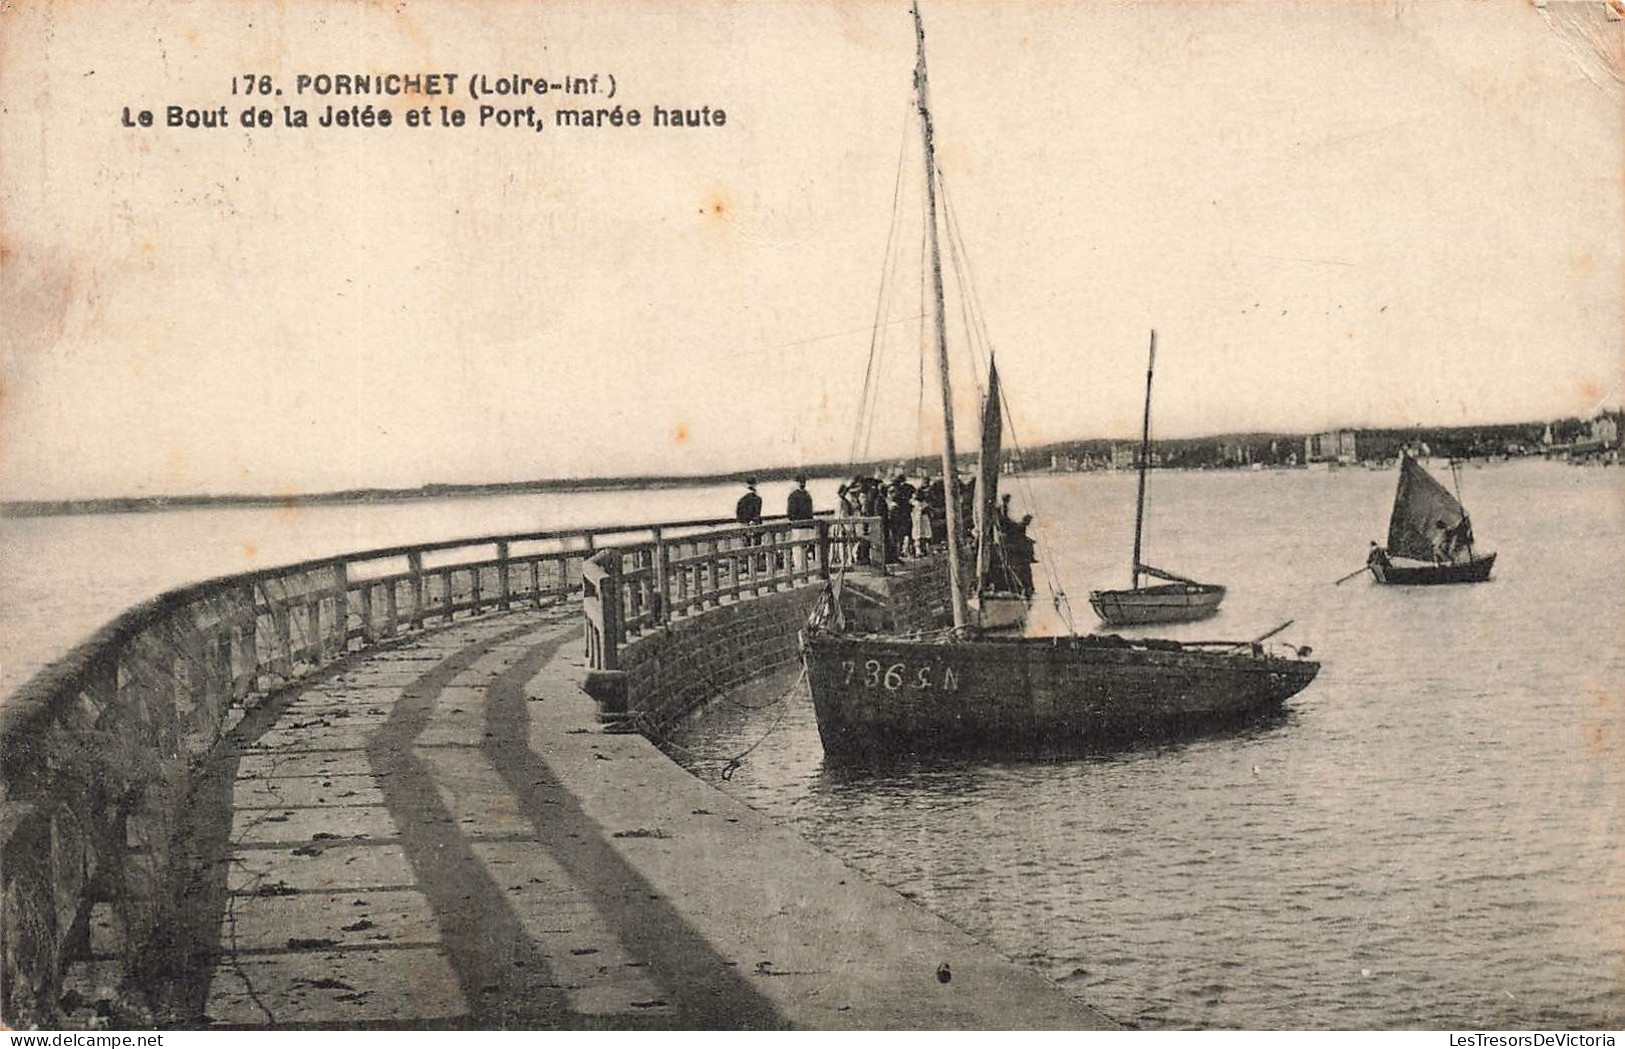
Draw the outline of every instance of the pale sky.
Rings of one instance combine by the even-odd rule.
[[[692,473],[847,457],[867,355],[901,146],[906,200],[918,200],[919,146],[908,138],[914,41],[906,2],[835,3],[58,3],[25,1],[0,12],[0,494],[12,499],[204,492],[281,492],[630,473]],[[1158,328],[1158,434],[1530,420],[1619,404],[1625,329],[1623,27],[1593,3],[1161,3],[927,2],[924,10],[941,165],[955,205],[1020,436],[1027,442],[1138,432],[1147,330]],[[723,108],[723,128],[408,129],[400,117],[416,100],[292,97],[298,72],[613,73],[621,104]],[[287,93],[274,104],[376,103],[396,111],[391,129],[242,130],[232,76],[270,71]],[[876,452],[914,452],[921,430],[915,321],[893,323]],[[120,112],[175,104],[229,108],[228,130],[121,128]],[[890,307],[894,319],[918,315],[918,205],[898,232],[911,257]],[[961,441],[969,444],[975,392],[960,383]]]

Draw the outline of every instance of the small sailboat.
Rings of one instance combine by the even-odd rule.
[[[1286,625],[1252,640],[1191,642],[1099,636],[1026,636],[1002,628],[1008,605],[1024,605],[1031,588],[1022,558],[1032,558],[1019,529],[1001,536],[1003,518],[992,503],[997,475],[997,417],[1001,394],[990,360],[988,399],[984,401],[982,463],[974,516],[980,520],[974,566],[962,566],[959,498],[947,499],[946,557],[950,620],[915,632],[863,630],[844,606],[840,577],[820,596],[801,635],[802,655],[823,747],[830,760],[869,760],[953,751],[1032,752],[1122,745],[1179,736],[1269,715],[1313,680],[1320,669],[1306,648],[1263,643]],[[931,285],[930,332],[942,397],[943,478],[957,478],[943,275],[937,228],[938,181],[928,98],[923,26],[916,6],[915,103],[924,150],[926,217],[925,241]],[[998,570],[1001,539],[1008,576],[1001,589]]]
[[[1408,451],[1402,451],[1398,485],[1389,525],[1386,548],[1373,546],[1367,563],[1377,583],[1392,585],[1427,585],[1482,582],[1488,580],[1497,556],[1495,552],[1483,553],[1474,550],[1471,522],[1460,500],[1434,478]]]
[[[1150,457],[1149,436],[1152,386],[1157,335],[1154,329],[1151,333],[1141,445],[1139,456],[1139,475],[1130,590],[1093,590],[1088,598],[1097,615],[1108,624],[1121,626],[1189,622],[1208,618],[1217,612],[1226,592],[1222,585],[1202,583],[1141,563],[1147,473]],[[1145,576],[1165,580],[1161,585],[1141,585]]]

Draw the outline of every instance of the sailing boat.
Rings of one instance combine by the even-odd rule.
[[[1314,680],[1320,666],[1304,650],[1262,643],[1280,628],[1252,641],[1190,642],[1087,636],[1026,637],[989,630],[972,619],[960,551],[959,500],[948,498],[946,547],[951,623],[923,633],[872,633],[849,628],[838,580],[818,600],[801,635],[802,652],[825,756],[838,761],[959,750],[1026,751],[1101,746],[1184,734],[1202,727],[1243,721],[1274,710]],[[932,285],[931,329],[942,399],[944,479],[957,479],[944,287],[937,229],[937,171],[928,96],[923,25],[914,6],[917,55],[914,79],[926,182],[926,239]],[[983,482],[984,501],[992,486]]]
[[[1151,333],[1141,447],[1139,457],[1139,475],[1131,572],[1132,588],[1127,590],[1097,590],[1090,593],[1089,600],[1097,615],[1110,625],[1158,624],[1195,621],[1215,615],[1226,593],[1224,586],[1201,583],[1143,564],[1141,559],[1147,473],[1150,459],[1150,421],[1151,397],[1157,335],[1154,329]],[[1142,586],[1143,575],[1166,580],[1162,585]]]
[[[1399,482],[1391,515],[1386,548],[1373,548],[1368,564],[1378,583],[1396,585],[1424,585],[1481,582],[1488,580],[1497,555],[1474,552],[1470,520],[1458,497],[1434,479],[1408,451],[1402,451]],[[1395,564],[1393,557],[1409,560],[1411,564]]]

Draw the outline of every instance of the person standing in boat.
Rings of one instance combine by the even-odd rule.
[[[1374,569],[1378,568],[1387,569],[1391,564],[1386,551],[1377,542],[1372,541],[1369,547],[1367,563],[1370,568]]]
[[[1450,559],[1450,547],[1452,532],[1444,520],[1440,519],[1435,522],[1430,540],[1432,559],[1436,565],[1442,565]]]
[[[1446,560],[1453,564],[1471,562],[1472,533],[1470,520],[1465,514],[1455,527],[1445,531],[1444,552]]]
[[[1034,542],[1029,535],[1029,528],[1033,518],[1029,513],[1023,517],[1019,523],[1011,522],[1004,534],[1004,546],[1010,572],[1020,593],[1030,598],[1034,591],[1033,575],[1031,566],[1037,561]]]

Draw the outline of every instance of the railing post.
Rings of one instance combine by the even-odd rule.
[[[374,626],[374,593],[375,585],[371,582],[364,582],[361,587],[361,625],[363,645],[372,645],[376,640],[376,632]]]
[[[424,622],[424,596],[423,562],[421,552],[414,551],[408,554],[409,570],[411,574],[412,602],[412,612],[411,625],[413,629],[422,629]]]
[[[279,596],[272,587],[265,587],[265,594],[272,620],[275,639],[271,662],[271,671],[285,680],[291,679],[293,658],[290,616],[290,606],[284,595]]]
[[[831,577],[830,560],[831,545],[830,540],[830,525],[828,520],[818,518],[815,522],[816,541],[816,555],[819,578],[827,580]]]
[[[690,592],[690,566],[682,566],[674,577],[670,575],[669,556],[667,567],[669,584],[673,589],[670,602],[665,609],[667,622],[680,610],[686,614],[688,610],[688,599]],[[685,557],[694,550],[694,544],[686,544],[679,540],[675,540],[672,548],[679,557]]]
[[[347,563],[343,561],[334,562],[335,608],[335,632],[337,643],[337,653],[342,656],[348,650],[348,599],[349,587]]]
[[[306,605],[307,615],[307,627],[310,645],[309,653],[311,662],[318,665],[324,662],[326,657],[326,648],[321,611],[321,596],[317,596],[307,599]]]
[[[622,622],[630,622],[630,629],[641,629],[644,606],[644,594],[643,589],[646,577],[640,574],[627,589],[623,611],[625,615]],[[634,562],[634,568],[640,569],[647,567],[642,552],[634,552],[631,556]]]
[[[387,638],[392,638],[396,636],[398,627],[398,606],[397,583],[394,579],[386,583],[386,619],[382,635]]]
[[[498,606],[500,610],[505,611],[509,610],[511,593],[510,588],[509,563],[510,549],[508,541],[499,541],[497,545],[498,569],[498,581],[499,591]]]
[[[654,553],[654,612],[657,623],[669,622],[671,602],[668,591],[669,579],[669,552],[663,540],[662,528],[656,527],[653,531]]]
[[[599,596],[602,606],[604,630],[602,660],[602,669],[611,670],[618,669],[618,652],[624,622],[621,580],[622,572],[621,558],[618,552],[612,551],[605,561],[606,576],[602,583]]]
[[[243,670],[240,674],[235,671],[232,686],[234,700],[243,701],[258,685],[257,609],[256,586],[251,582],[246,584],[239,596],[244,611],[241,615],[238,643],[241,647]]]

